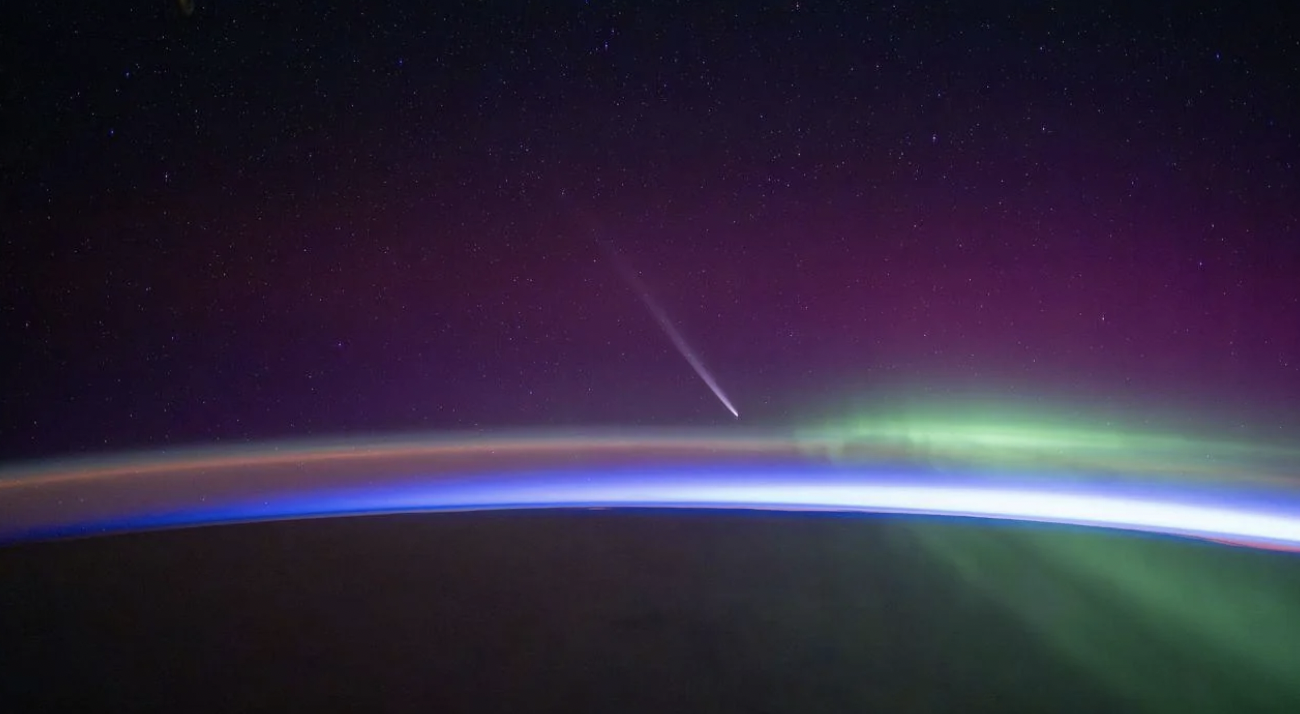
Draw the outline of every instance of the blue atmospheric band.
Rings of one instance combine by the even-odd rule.
[[[511,471],[462,477],[406,475],[375,480],[366,478],[362,469],[350,482],[311,487],[253,489],[218,498],[180,489],[169,500],[145,510],[129,507],[96,509],[91,515],[63,516],[54,508],[48,517],[10,527],[11,520],[0,519],[0,542],[212,524],[299,518],[432,511],[589,508],[748,509],[783,511],[828,511],[1000,519],[1152,532],[1287,549],[1300,548],[1300,495],[1290,491],[1251,491],[1181,485],[1067,481],[1042,477],[1010,479],[972,473],[940,477],[912,470],[867,465],[831,469],[812,466],[758,467],[675,464],[670,467],[602,468]],[[0,517],[7,503],[0,492]]]

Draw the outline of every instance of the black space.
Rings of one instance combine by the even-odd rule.
[[[7,368],[0,372],[0,459],[393,431],[608,425],[720,425],[731,419],[592,239],[613,243],[748,423],[785,427],[896,388],[942,399],[974,390],[1047,401],[1074,395],[1125,411],[1184,407],[1243,430],[1285,440],[1300,402],[1300,213],[1297,25],[1281,3],[1148,3],[514,2],[158,2],[17,3],[0,23],[0,324]]]

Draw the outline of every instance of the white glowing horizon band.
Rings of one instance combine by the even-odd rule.
[[[1153,496],[1137,497],[1090,492],[984,486],[920,485],[804,482],[797,475],[779,483],[766,474],[762,483],[746,483],[738,479],[684,479],[677,473],[667,477],[564,479],[488,484],[465,484],[443,490],[437,486],[350,500],[359,511],[544,509],[549,508],[647,508],[863,512],[1022,521],[1160,533],[1300,549],[1300,510],[1252,507],[1245,505]]]
[[[730,485],[693,487],[678,483],[667,489],[643,486],[635,501],[669,504],[687,502],[751,504],[790,509],[827,509],[1000,519],[1067,524],[1282,543],[1300,547],[1300,517],[1210,505],[1100,495],[992,488],[967,488],[943,486],[886,486],[866,484],[792,484],[752,486]],[[617,503],[619,495],[592,488],[586,495],[593,500]]]

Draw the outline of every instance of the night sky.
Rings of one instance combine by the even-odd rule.
[[[0,300],[4,343],[2,456],[12,458],[172,444],[351,433],[517,426],[723,424],[732,421],[596,246],[616,245],[750,424],[786,425],[837,411],[884,388],[942,396],[965,391],[1233,414],[1230,419],[1291,420],[1300,392],[1300,253],[1295,24],[1256,5],[1065,3],[1054,8],[997,2],[866,7],[820,3],[367,3],[365,10],[297,3],[199,2],[191,15],[160,3],[35,4],[3,23]]]
[[[723,3],[291,2],[19,2],[0,18],[0,462],[131,449],[513,427],[803,427],[910,398],[938,405],[975,396],[1066,414],[1160,415],[1210,423],[1223,440],[1298,442],[1300,414],[1300,28],[1282,3]],[[550,513],[336,519],[146,534],[0,548],[0,709],[30,710],[475,709],[558,711],[1033,711],[1050,710],[1297,711],[1294,680],[1300,583],[1293,555],[1074,531],[810,517]],[[689,351],[740,412],[735,418],[691,368]]]

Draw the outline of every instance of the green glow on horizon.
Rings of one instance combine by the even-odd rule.
[[[960,463],[1007,469],[1085,469],[1106,472],[1179,475],[1295,482],[1300,476],[1300,449],[1279,443],[1217,437],[1206,427],[1189,426],[1188,419],[1156,419],[1131,414],[1125,417],[1077,408],[1032,406],[1004,401],[967,399],[948,402],[891,400],[820,427],[800,430],[797,435],[806,450],[823,452],[834,460],[852,461],[857,455],[871,457],[885,450],[940,462]],[[1168,424],[1182,422],[1179,429]]]

